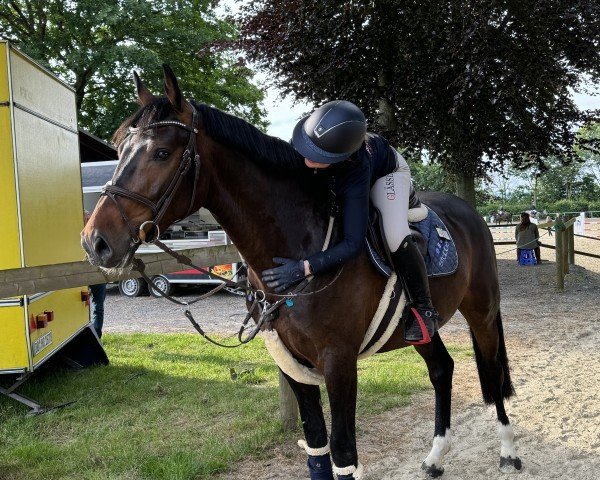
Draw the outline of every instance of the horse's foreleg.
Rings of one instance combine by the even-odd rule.
[[[298,404],[304,432],[305,440],[300,440],[298,443],[306,452],[308,456],[307,464],[309,471],[311,480],[333,480],[333,472],[329,453],[330,449],[327,439],[327,432],[322,409],[320,390],[318,386],[299,383],[284,373],[285,376],[296,397]]]
[[[355,479],[362,478],[363,468],[358,462],[358,458],[356,446],[355,421],[357,388],[357,361],[356,354],[350,353],[343,355],[337,352],[327,356],[324,366],[324,376],[330,404],[332,421],[331,432],[331,450],[334,463],[333,469],[337,476],[338,480]]]
[[[443,457],[450,450],[451,444],[450,432],[451,414],[451,393],[454,362],[437,332],[429,344],[414,347],[423,358],[427,365],[430,379],[435,391],[435,421],[433,445],[429,454],[423,462],[422,467],[430,478],[439,477],[443,472]]]

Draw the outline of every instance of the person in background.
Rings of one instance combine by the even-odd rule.
[[[553,227],[548,225],[547,230],[549,237],[553,237],[552,236]],[[547,224],[552,222],[550,215],[547,215],[546,218],[545,223],[547,223]]]
[[[104,304],[106,293],[106,284],[89,285],[90,297],[90,303],[91,319],[98,338],[102,338],[102,330],[104,318]],[[84,225],[86,224],[91,216],[90,211],[84,210]]]
[[[516,226],[515,233],[515,237],[517,245],[517,260],[519,260],[522,249],[534,249],[536,257],[536,264],[542,263],[541,257],[539,235],[539,231],[537,225],[531,222],[529,214],[525,212],[520,213],[521,219],[520,224]]]

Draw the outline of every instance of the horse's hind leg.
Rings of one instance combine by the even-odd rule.
[[[518,473],[522,467],[521,460],[517,455],[514,443],[514,433],[505,410],[504,399],[508,398],[514,394],[509,368],[505,345],[501,315],[498,307],[483,311],[483,305],[473,305],[477,302],[464,302],[459,309],[469,323],[482,392],[485,403],[495,405],[497,414],[498,428],[501,443],[500,462],[500,470],[504,473]]]
[[[443,472],[443,457],[450,450],[451,444],[450,434],[451,412],[451,392],[454,363],[438,333],[436,333],[429,344],[415,347],[417,351],[424,359],[428,368],[430,380],[435,390],[435,421],[433,445],[431,451],[422,464],[422,468],[430,478],[439,477]]]
[[[305,441],[299,441],[298,444],[305,449],[308,456],[307,465],[309,469],[311,480],[334,480],[331,462],[329,454],[330,450],[327,438],[327,432],[322,409],[320,390],[318,386],[299,383],[284,373],[284,374],[294,393],[297,399],[305,437]]]

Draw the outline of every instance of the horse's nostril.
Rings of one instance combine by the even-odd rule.
[[[93,242],[93,248],[95,252],[99,258],[105,260],[111,257],[112,253],[112,250],[108,244],[100,235],[96,235],[96,236]]]

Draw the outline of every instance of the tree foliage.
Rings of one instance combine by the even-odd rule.
[[[581,128],[578,133],[578,142],[575,148],[576,153],[581,160],[586,162],[586,166],[589,172],[595,179],[597,184],[600,185],[600,123],[590,123]]]
[[[498,166],[511,161],[519,165],[539,163],[542,169],[542,158],[553,155],[570,158],[574,139],[573,125],[590,116],[578,110],[571,97],[569,88],[579,88],[583,74],[597,82],[600,78],[600,5],[597,0],[459,0],[447,2],[422,2],[411,0],[338,0],[325,2],[310,0],[253,0],[241,11],[242,44],[251,59],[272,72],[276,83],[284,92],[318,104],[336,98],[348,99],[358,104],[371,120],[371,128],[387,134],[399,145],[417,150],[427,149],[434,160],[442,163],[447,171],[463,177],[483,176]]]
[[[22,50],[73,85],[76,93],[80,124],[100,137],[108,138],[121,121],[136,108],[131,76],[132,69],[138,69],[146,84],[157,93],[161,92],[162,63],[169,63],[181,79],[185,95],[240,115],[254,123],[260,123],[264,114],[259,105],[263,97],[262,91],[250,83],[252,72],[228,53],[194,55],[206,45],[215,42],[235,39],[236,32],[231,24],[216,18],[213,12],[215,2],[206,0],[6,0],[0,3],[0,38],[9,40]]]

